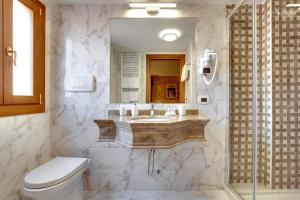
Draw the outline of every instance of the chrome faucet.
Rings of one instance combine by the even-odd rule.
[[[155,114],[154,104],[151,104],[150,116],[153,117]]]

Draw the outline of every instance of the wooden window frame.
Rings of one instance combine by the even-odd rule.
[[[146,103],[151,103],[151,68],[150,70],[151,65],[151,61],[156,60],[178,60],[180,64],[180,75],[181,77],[183,66],[184,68],[185,62],[185,54],[147,54],[146,57]],[[180,98],[179,96],[180,103],[185,103],[185,82],[180,82],[180,86],[179,88]]]
[[[37,0],[18,0],[32,10],[34,15],[34,35],[33,42],[34,40],[33,65],[33,96],[13,96],[13,58],[6,55],[6,48],[13,46],[12,42],[13,24],[12,17],[13,19],[13,12],[12,8],[13,0],[0,0],[0,9],[1,13],[0,18],[0,48],[1,46],[0,55],[0,116],[11,116],[28,114],[41,113],[45,112],[45,12],[46,10],[44,5]]]

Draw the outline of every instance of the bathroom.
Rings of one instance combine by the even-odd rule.
[[[155,1],[158,5],[147,6],[148,1],[102,0],[42,0],[0,0],[0,43],[1,49],[0,66],[0,200],[55,199],[82,199],[81,194],[86,200],[149,199],[201,200],[254,199],[300,199],[299,181],[298,102],[298,83],[300,55],[300,0],[265,0],[261,1],[221,0],[193,0]],[[45,26],[40,26],[41,38],[35,44],[42,50],[32,56],[46,69],[39,71],[39,92],[34,99],[37,110],[21,108],[27,105],[15,106],[22,98],[6,98],[12,87],[6,77],[13,76],[12,70],[7,70],[7,65],[17,65],[25,57],[6,47],[12,46],[12,30],[19,28],[12,25],[12,3],[18,3],[39,13],[38,18]],[[140,65],[138,83],[129,84],[129,88],[122,88],[120,70],[113,67],[122,61],[114,38],[132,37],[149,45],[155,40],[160,43],[151,49],[142,49],[150,55],[184,54],[184,62],[180,64],[179,80],[184,67],[188,67],[189,75],[185,77],[184,92],[179,85],[171,83],[167,89],[166,97],[177,102],[153,101],[151,91],[152,79],[147,70],[146,55],[139,54]],[[33,172],[57,157],[82,158],[85,165],[79,177],[85,191],[72,197],[55,197],[48,194],[47,185],[39,188],[29,188],[28,178]],[[162,41],[159,32],[150,39],[150,34],[143,30],[154,31],[154,23],[167,29],[183,26],[173,42]],[[63,158],[57,168],[52,168],[39,177],[46,184],[48,175],[66,167]],[[147,24],[142,28],[135,26],[132,32],[118,31],[119,23],[127,23],[122,29],[139,22]],[[146,120],[135,124],[147,124],[146,128],[136,134],[140,127],[128,131],[123,129],[126,124],[134,125],[136,120]],[[151,131],[151,124],[157,127],[168,124],[167,130]],[[13,82],[22,87],[24,71]],[[207,70],[204,60],[205,56],[212,60],[211,67]],[[187,38],[182,44],[185,48],[176,49],[177,42]],[[79,78],[84,78],[88,86],[83,89]],[[124,45],[139,45],[126,38]],[[25,34],[20,39],[34,40]],[[163,116],[168,112],[173,121],[166,121],[170,118]],[[55,183],[65,185],[65,178]],[[131,93],[122,96],[122,89]],[[181,128],[176,125],[185,120]],[[26,32],[23,26],[18,32]],[[148,135],[138,140],[143,133]],[[171,3],[167,7],[160,3]],[[132,85],[140,86],[136,90]],[[137,136],[136,140],[129,139]]]

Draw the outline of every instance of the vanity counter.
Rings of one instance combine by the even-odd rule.
[[[149,148],[161,149],[172,148],[180,144],[190,141],[205,141],[205,127],[210,120],[198,115],[177,116],[171,117],[166,117],[162,115],[159,115],[151,117],[148,115],[141,115],[136,118],[133,118],[129,116],[119,117],[111,117],[106,120],[95,120],[95,123],[100,127],[100,132],[99,141],[105,141],[110,140],[115,141],[129,148],[144,148],[151,149]],[[150,119],[156,119],[153,121]]]
[[[138,124],[169,124],[178,123],[186,121],[201,121],[205,123],[206,124],[208,123],[209,119],[203,117],[198,115],[193,115],[181,116],[175,115],[177,116],[171,116],[157,115],[153,116],[145,115],[140,115],[138,116],[133,118],[130,116],[124,116],[118,117],[114,119],[110,119],[115,121],[115,123],[119,123]],[[150,121],[152,120],[147,121],[147,119],[154,119],[153,118],[158,120],[156,121]],[[141,119],[145,119],[145,121],[138,121]],[[159,119],[164,119],[160,121],[159,120]],[[163,120],[165,119],[170,119],[168,120]]]

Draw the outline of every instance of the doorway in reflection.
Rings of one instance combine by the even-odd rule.
[[[146,81],[147,82],[146,89],[146,95],[147,103],[185,103],[185,80],[186,79],[182,78],[181,79],[185,61],[185,54],[151,54],[146,55],[147,60]]]

